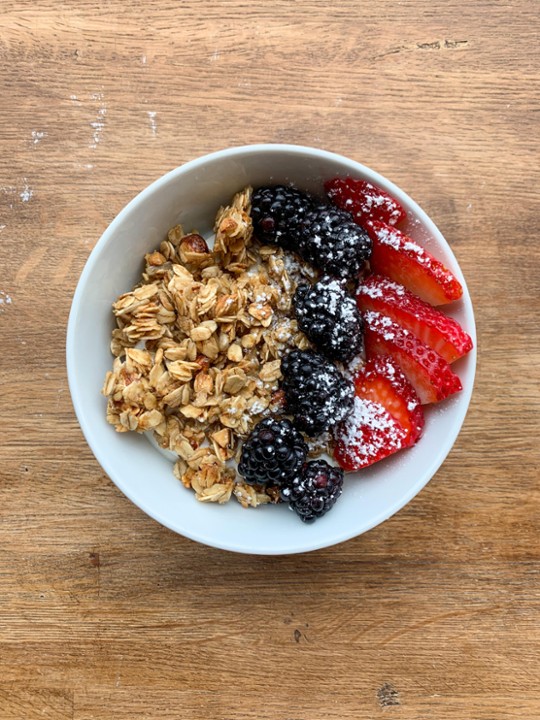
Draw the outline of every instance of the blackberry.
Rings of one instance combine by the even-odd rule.
[[[273,187],[261,187],[253,192],[251,214],[253,221],[255,236],[262,242],[266,244],[277,244],[287,249],[296,249],[299,232],[299,227],[307,212],[313,206],[313,200],[311,196],[295,188],[278,185]]]
[[[306,284],[298,286],[294,298],[294,308],[299,327],[320,352],[329,358],[347,363],[363,350],[363,322],[355,300],[347,292],[343,281],[324,276],[312,287]]]
[[[353,221],[349,213],[324,203],[319,203],[307,211],[301,225],[297,251],[304,259],[317,267],[327,274],[339,277],[356,278],[371,254],[372,244],[367,232]]]
[[[334,505],[342,492],[344,473],[340,468],[330,466],[325,460],[315,460],[304,465],[302,472],[294,477],[291,482],[281,488],[281,498],[288,503],[291,508],[300,517],[303,522],[310,523],[326,514]]]
[[[318,435],[342,420],[347,415],[353,404],[354,389],[352,384],[345,379],[334,365],[320,354],[311,350],[292,350],[282,361],[281,367],[283,375],[282,388],[285,394],[287,413],[294,416],[295,425],[309,436]]]
[[[243,445],[238,470],[248,484],[268,484],[274,486],[279,486],[299,472],[306,459],[308,448],[301,435],[289,420],[285,419],[279,420],[268,418],[257,424]]]

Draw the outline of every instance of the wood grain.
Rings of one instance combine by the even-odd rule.
[[[392,717],[415,720],[533,720],[540,716],[538,643],[540,639],[539,542],[539,341],[538,146],[535,113],[538,109],[537,5],[527,1],[440,0],[374,3],[347,0],[334,4],[312,0],[243,3],[239,0],[136,3],[84,1],[4,2],[0,19],[2,111],[0,122],[0,403],[0,718],[8,720],[128,720],[151,719],[363,720]],[[471,409],[454,450],[428,487],[398,515],[366,535],[342,545],[305,556],[273,559],[237,556],[199,546],[160,527],[131,504],[103,474],[84,441],[71,408],[64,366],[65,328],[74,287],[93,244],[124,204],[154,178],[189,159],[221,147],[259,141],[304,143],[338,151],[372,166],[402,186],[430,213],[451,243],[467,278],[475,306],[479,338],[478,374]]]

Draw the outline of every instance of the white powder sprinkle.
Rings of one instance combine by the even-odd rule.
[[[5,306],[11,305],[12,303],[12,299],[10,295],[3,291],[0,291],[0,311],[4,311]]]
[[[404,429],[383,406],[372,401],[355,396],[353,410],[340,427],[337,440],[343,442],[349,453],[356,457],[361,461],[375,457],[383,450],[398,451],[402,446],[407,434]]]
[[[400,250],[400,242],[399,235],[397,235],[397,231],[386,229],[388,228],[377,228],[377,237],[381,243],[389,246],[398,251]]]
[[[41,140],[47,136],[47,133],[43,131],[32,130],[32,135],[33,145],[37,145]]]
[[[256,401],[251,405],[250,410],[250,414],[253,415],[257,415],[263,412],[266,408],[266,406],[260,401]]]
[[[95,149],[100,141],[105,127],[105,120],[107,113],[107,108],[104,102],[104,96],[103,92],[96,92],[90,96],[92,100],[96,101],[101,105],[98,109],[96,120],[89,123],[93,130],[92,141],[89,145],[90,149]]]
[[[29,202],[30,200],[33,196],[33,191],[28,184],[26,178],[24,178],[24,182],[25,184],[23,189],[20,195],[22,202]]]
[[[448,282],[452,282],[454,278],[452,274],[448,271],[434,258],[423,248],[407,236],[402,234],[396,229],[377,228],[377,237],[382,244],[392,247],[396,251],[404,251],[410,255],[413,255],[415,260],[421,265],[423,265],[429,270],[434,273],[441,279]]]
[[[345,365],[341,364],[339,366],[345,378],[350,381],[353,381],[358,372],[364,365],[364,357],[360,354],[353,358],[350,362]]]
[[[366,191],[360,204],[359,216],[365,215],[369,215],[373,209],[385,210],[386,220],[390,225],[394,225],[400,218],[400,211],[391,197],[381,193],[381,191],[372,184],[367,183],[366,187]]]
[[[373,278],[369,278],[366,283],[360,286],[357,294],[366,296],[374,299],[378,299],[386,296],[392,292],[399,296],[405,296],[406,289],[401,285],[392,281],[387,278],[380,276],[375,279]]]
[[[376,331],[377,333],[381,334],[384,339],[388,341],[394,341],[398,335],[399,335],[403,332],[402,328],[395,323],[388,317],[377,312],[369,311],[365,313],[364,317],[369,327]]]
[[[384,293],[381,287],[373,286],[368,286],[362,285],[358,290],[358,295],[362,295],[367,296],[373,299],[378,299],[383,297]]]
[[[157,125],[156,120],[157,112],[155,111],[147,111],[148,116],[152,133],[154,137],[157,135]]]
[[[101,135],[105,126],[105,118],[107,111],[106,107],[101,107],[98,112],[98,119],[90,123],[90,125],[93,129],[92,143],[88,146],[91,148],[96,148],[101,139]]]

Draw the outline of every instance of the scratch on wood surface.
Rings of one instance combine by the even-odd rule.
[[[468,40],[450,40],[446,39],[442,41],[437,40],[432,42],[418,43],[416,45],[417,48],[423,50],[439,50],[444,48],[449,49],[453,49],[464,46],[468,45]]]
[[[435,41],[433,42],[417,43],[416,46],[418,49],[427,50],[438,50],[442,47],[440,41]]]
[[[405,45],[401,45],[396,47],[391,48],[384,52],[376,55],[370,59],[375,60],[381,59],[387,56],[397,54],[410,49]]]
[[[409,633],[432,624],[448,619],[456,617],[467,617],[494,611],[501,608],[501,605],[494,605],[492,606],[484,607],[473,610],[456,611],[440,614],[403,628],[384,639],[378,644],[378,647],[382,647],[387,645],[397,639]]]
[[[455,49],[467,46],[469,41],[467,40],[453,40],[445,39],[441,41],[439,40],[428,42],[409,44],[403,44],[398,46],[392,47],[387,50],[372,57],[371,60],[379,60],[388,56],[415,50],[430,50]]]
[[[444,42],[444,46],[447,48],[451,49],[468,45],[468,40],[447,40],[447,38]]]

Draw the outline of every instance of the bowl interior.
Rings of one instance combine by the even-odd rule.
[[[188,232],[195,228],[204,235],[211,232],[216,210],[244,186],[291,182],[303,189],[321,194],[324,179],[340,174],[350,174],[373,181],[393,194],[406,208],[409,218],[405,230],[449,267],[464,285],[464,298],[446,310],[467,329],[476,345],[474,322],[469,294],[455,257],[437,228],[413,200],[382,176],[357,163],[331,153],[294,146],[264,145],[222,151],[187,164],[156,181],[124,208],[99,240],[84,269],[74,298],[68,329],[67,355],[69,380],[74,406],[84,434],[98,461],[117,486],[137,505],[162,524],[190,538],[217,547],[248,553],[277,554],[307,551],[331,545],[357,535],[385,520],[410,500],[428,482],[450,450],[462,424],[469,403],[475,371],[475,350],[453,366],[462,379],[464,391],[437,407],[427,409],[424,436],[416,446],[357,474],[347,475],[343,496],[329,515],[306,527],[284,505],[245,510],[234,500],[223,506],[199,503],[173,476],[172,463],[152,446],[146,437],[131,433],[117,434],[105,419],[106,402],[100,392],[105,374],[113,362],[109,347],[113,319],[110,305],[118,295],[131,289],[141,276],[143,255],[157,247],[170,227],[180,222]]]

